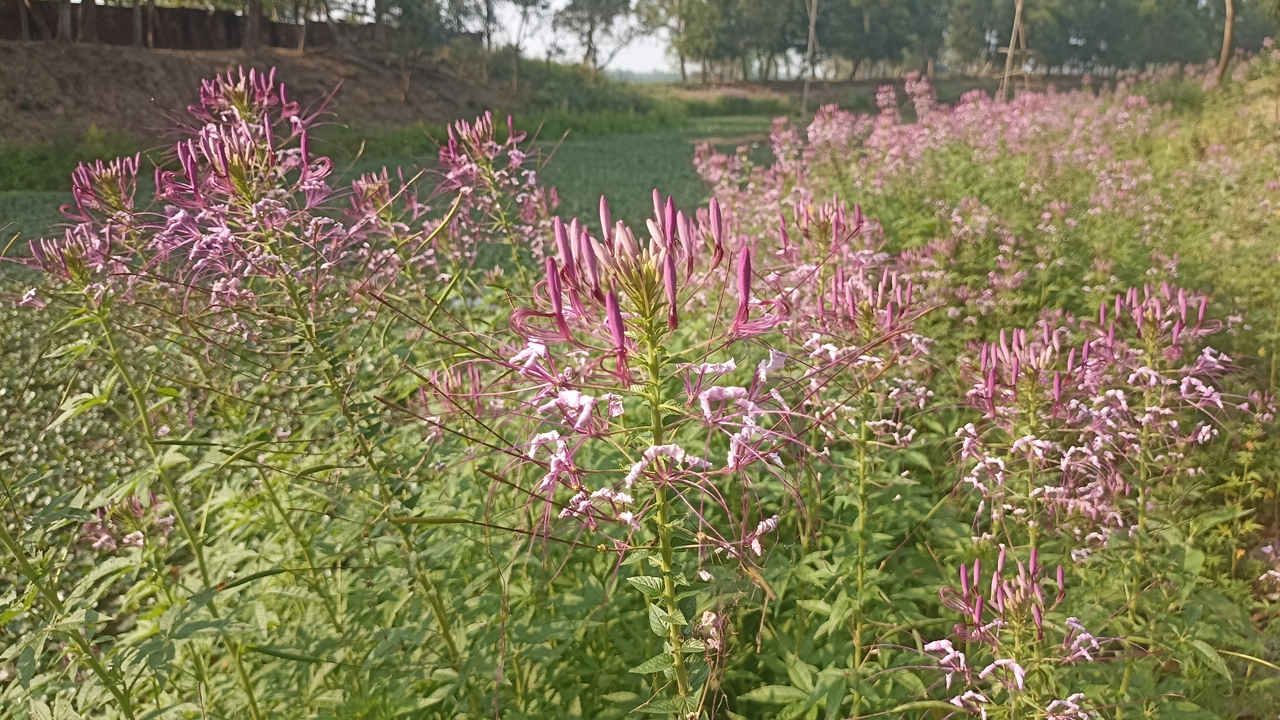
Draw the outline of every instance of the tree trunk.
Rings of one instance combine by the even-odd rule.
[[[688,80],[688,77],[686,65],[686,58],[682,51],[679,54],[679,63],[682,82],[687,84]]]
[[[148,48],[154,49],[156,46],[155,36],[156,14],[155,0],[148,0],[148,8],[146,24],[147,24],[147,31],[146,44]]]
[[[805,78],[802,95],[801,116],[804,117],[807,113],[810,89],[810,82],[814,73],[813,57],[815,52],[816,38],[817,0],[806,0],[806,8],[808,12],[809,25],[808,32],[808,40],[805,58],[809,71]]]
[[[493,53],[493,29],[496,23],[495,8],[495,4],[494,0],[485,0],[484,6],[485,8],[484,29],[486,51]]]
[[[261,35],[262,7],[262,0],[247,0],[245,35],[242,45],[247,52],[254,53],[258,51],[260,45]]]
[[[298,36],[297,49],[300,53],[305,52],[307,31],[308,13],[307,11],[308,7],[305,2],[300,2],[295,13],[297,21],[299,25]]]
[[[513,58],[512,69],[512,88],[513,92],[517,92],[519,88],[518,82],[519,80],[519,69],[520,51],[518,46],[513,46],[512,51]]]
[[[1225,0],[1225,20],[1222,46],[1216,78],[1217,84],[1221,85],[1225,77],[1227,68],[1231,57],[1233,38],[1234,14],[1234,0]]]
[[[82,0],[79,7],[79,24],[77,41],[92,43],[97,41],[97,5],[96,0]]]
[[[18,0],[20,33],[20,36],[23,41],[28,41],[31,39],[28,19],[27,7],[24,0]]]
[[[929,57],[927,64],[927,77],[931,80],[933,80],[935,76],[935,61],[933,57]]]
[[[143,11],[142,0],[133,0],[132,25],[132,43],[134,47],[141,47],[143,44]]]
[[[407,55],[401,58],[400,64],[402,85],[401,90],[401,97],[402,103],[407,104],[412,72],[414,64]]]
[[[382,44],[385,40],[386,35],[385,30],[385,25],[383,21],[383,4],[382,0],[373,0],[372,4],[373,20],[373,31],[375,43]]]
[[[60,0],[59,5],[59,9],[57,33],[57,40],[64,42],[70,42],[72,39],[72,13],[70,0]]]
[[[48,25],[45,21],[42,14],[35,12],[31,4],[31,0],[19,0],[20,3],[27,16],[33,23],[41,40],[46,41],[53,39],[53,33],[51,33]]]

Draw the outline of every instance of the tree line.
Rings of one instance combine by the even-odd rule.
[[[960,72],[981,73],[1003,64],[1002,48],[1011,36],[1016,0],[212,0],[199,0],[199,6],[242,11],[246,18],[245,46],[254,46],[263,16],[282,21],[372,25],[374,39],[412,55],[426,54],[459,33],[481,38],[486,51],[522,55],[536,35],[548,52],[596,70],[607,67],[621,49],[638,36],[658,33],[667,39],[672,61],[684,79],[765,80],[817,74],[859,77],[887,68],[933,70],[938,64]],[[1254,51],[1275,31],[1280,0],[1023,0],[1022,24],[1031,51],[1026,61],[1040,70],[1079,72],[1157,64],[1199,62],[1218,55],[1224,45]],[[63,0],[57,36],[70,41],[71,0]],[[188,5],[196,0],[144,0],[151,5]],[[140,8],[143,0],[103,0]],[[84,0],[79,11],[91,13],[95,0]],[[1223,43],[1228,16],[1234,33]],[[31,0],[17,0],[23,10]]]

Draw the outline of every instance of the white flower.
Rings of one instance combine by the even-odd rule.
[[[762,383],[767,381],[769,373],[782,369],[784,367],[787,356],[783,353],[770,349],[768,359],[760,362],[757,369],[756,376],[757,380]]]

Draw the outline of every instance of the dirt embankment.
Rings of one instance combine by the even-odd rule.
[[[486,108],[511,105],[510,99],[468,82],[443,65],[426,64],[414,73],[406,102],[401,102],[401,76],[397,68],[332,49],[306,53],[268,48],[251,57],[240,51],[172,51],[76,44],[0,42],[0,142],[32,143],[82,136],[91,125],[103,131],[123,132],[143,141],[161,136],[170,125],[166,118],[181,112],[198,97],[199,80],[240,67],[277,68],[277,78],[287,84],[291,97],[305,104],[323,97],[341,82],[332,108],[341,123],[363,127],[400,126],[420,121],[437,122],[472,115]]]

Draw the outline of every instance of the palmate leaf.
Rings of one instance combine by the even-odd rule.
[[[1215,649],[1203,640],[1194,639],[1187,642],[1205,661],[1209,667],[1229,682],[1232,680],[1231,672],[1223,659]]]

